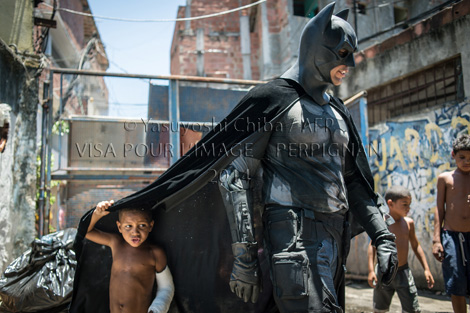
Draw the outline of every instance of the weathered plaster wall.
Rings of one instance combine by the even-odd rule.
[[[408,116],[386,121],[369,130],[369,140],[377,151],[370,150],[370,160],[376,184],[376,190],[383,194],[388,186],[395,184],[404,185],[411,190],[413,198],[411,217],[415,220],[417,236],[426,254],[429,265],[436,281],[435,290],[444,290],[441,266],[434,258],[431,253],[437,177],[441,172],[453,168],[450,155],[452,141],[458,133],[468,132],[470,105],[467,101],[457,104],[449,104]],[[338,89],[339,97],[347,98],[362,90],[366,90],[378,86],[460,54],[463,75],[464,93],[467,97],[470,93],[470,44],[467,39],[470,21],[468,1],[462,1],[411,27],[387,39],[356,54],[356,67],[350,70],[348,77]],[[367,275],[366,248],[369,242],[368,236],[362,235],[352,241],[350,257],[348,259],[348,269],[351,274]],[[426,287],[421,266],[412,252],[409,257],[409,261],[419,287]]]
[[[33,45],[33,37],[31,29],[33,28],[33,1],[29,0],[16,0],[14,1],[1,1],[0,18],[0,36],[5,42],[14,46],[21,51],[27,50],[32,53]]]
[[[425,67],[460,54],[461,56],[464,87],[464,92],[467,97],[470,93],[470,42],[468,38],[468,29],[470,29],[470,15],[465,15],[439,28],[432,28],[432,21],[424,22],[409,29],[407,33],[398,34],[388,42],[392,47],[386,50],[384,46],[379,44],[362,53],[363,60],[350,70],[348,77],[339,88],[339,97],[347,98],[362,90],[366,90],[385,83],[404,75],[420,70]],[[442,19],[448,19],[455,15],[451,8],[442,11]],[[413,36],[417,37],[412,40],[402,44],[399,42],[409,40]],[[361,52],[358,57],[361,58]]]
[[[349,9],[348,22],[355,28],[357,27],[357,32],[358,40],[375,34],[395,25],[394,18],[394,8],[392,1],[386,1],[373,0],[363,1],[366,5],[366,14],[362,14],[360,13],[354,14],[353,5],[353,0],[319,0],[318,3],[321,8],[332,2],[335,2],[335,12],[345,9]],[[376,37],[371,40],[359,45],[359,49],[370,45],[373,43],[379,42],[393,34],[394,32],[392,31]],[[357,16],[357,24],[355,21]],[[390,5],[384,3],[388,2]]]
[[[0,103],[7,103],[11,108],[11,118],[10,131],[6,149],[0,158],[0,267],[2,271],[11,261],[27,249],[36,235],[35,224],[36,161],[36,122],[38,98],[38,90],[37,81],[22,64],[21,60],[14,57],[10,49],[0,39]]]
[[[460,134],[469,133],[470,119],[470,100],[456,104],[448,104],[441,107],[405,118],[385,122],[374,127],[369,130],[369,138],[371,145],[369,149],[371,167],[374,178],[376,191],[383,195],[388,187],[395,185],[401,185],[409,189],[412,195],[411,210],[409,214],[415,222],[417,236],[424,251],[432,273],[436,282],[435,290],[443,290],[443,281],[440,263],[435,260],[432,254],[432,238],[434,226],[434,215],[436,204],[436,192],[437,176],[444,171],[452,170],[456,167],[451,157],[452,142]],[[348,261],[348,268],[352,273],[367,275],[366,259],[368,241],[362,237],[353,241],[351,257]],[[424,288],[426,284],[422,267],[410,248],[408,260],[418,285]]]

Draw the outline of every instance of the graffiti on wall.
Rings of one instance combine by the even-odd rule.
[[[396,121],[388,121],[369,129],[369,140],[370,146],[366,148],[369,154],[369,161],[374,178],[375,190],[383,195],[389,186],[400,185],[409,189],[412,196],[411,210],[409,214],[415,222],[417,236],[424,250],[432,271],[440,278],[440,264],[435,263],[432,254],[432,238],[434,226],[434,215],[436,204],[437,177],[442,172],[454,169],[455,165],[451,157],[452,142],[458,135],[469,132],[470,120],[470,101],[456,104],[448,104],[436,110],[405,117]],[[422,273],[422,267],[411,252],[409,259],[411,268],[416,267],[418,273]],[[359,245],[354,253],[361,255],[367,250],[368,241],[359,240]],[[362,268],[355,271],[349,265],[349,269],[353,272],[367,275]],[[420,275],[414,277],[418,280]]]
[[[448,104],[436,110],[426,113],[404,118],[399,121],[387,122],[370,129],[369,134],[370,145],[369,149],[370,163],[374,178],[376,191],[383,195],[389,186],[400,185],[410,190],[412,197],[410,216],[414,219],[418,238],[426,253],[428,260],[433,257],[430,250],[434,225],[434,215],[436,204],[437,178],[440,173],[454,169],[455,165],[451,157],[452,144],[455,138],[461,134],[469,132],[470,120],[470,102],[465,102],[456,104]]]
[[[412,214],[419,231],[431,232],[433,228],[432,224],[435,202],[437,175],[454,167],[451,156],[452,142],[459,134],[467,133],[470,125],[470,103],[465,102],[450,106],[446,106],[434,111],[429,112],[426,116],[419,116],[415,119],[410,119],[394,122],[386,122],[369,130],[370,145],[369,149],[370,163],[374,178],[376,191],[382,194],[392,185],[400,185],[409,189],[413,197]]]

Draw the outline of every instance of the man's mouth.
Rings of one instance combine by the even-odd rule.
[[[140,238],[134,237],[136,238],[132,238],[131,241],[135,244],[136,244],[140,242]]]
[[[341,80],[346,77],[347,71],[345,70],[338,70],[335,75],[336,79]]]

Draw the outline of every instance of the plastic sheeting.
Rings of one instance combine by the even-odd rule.
[[[57,313],[67,312],[72,293],[76,262],[75,253],[72,248],[76,233],[76,229],[70,228],[65,230],[44,236],[33,241],[30,248],[8,266],[0,279],[0,297],[2,302],[0,306],[0,312],[40,312]]]

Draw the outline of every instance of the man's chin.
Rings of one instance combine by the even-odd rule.
[[[336,86],[340,86],[342,83],[342,79],[338,79],[338,80],[333,81],[333,85]]]

